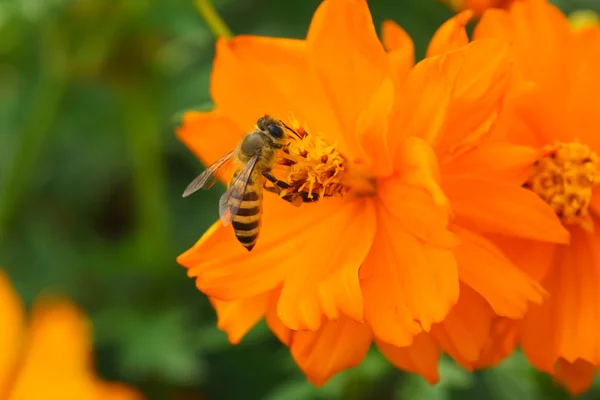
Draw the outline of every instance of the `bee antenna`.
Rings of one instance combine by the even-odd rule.
[[[300,139],[302,139],[302,138],[295,130],[291,128],[286,124],[283,121],[279,120],[279,121],[286,129],[290,131],[294,134]]]

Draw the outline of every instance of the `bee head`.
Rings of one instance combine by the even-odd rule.
[[[282,128],[278,124],[274,123],[267,125],[267,129],[269,133],[274,139],[279,140],[283,139],[284,137],[284,132]]]
[[[274,140],[278,141],[284,138],[284,131],[281,125],[275,120],[266,114],[265,116],[260,118],[257,122],[257,127],[261,130],[267,132]]]

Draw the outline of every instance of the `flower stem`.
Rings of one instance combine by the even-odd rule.
[[[204,20],[215,37],[218,38],[222,36],[228,40],[232,38],[233,36],[232,32],[220,16],[211,3],[210,0],[195,0],[196,7]]]

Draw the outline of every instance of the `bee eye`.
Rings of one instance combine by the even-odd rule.
[[[284,133],[282,128],[279,126],[275,124],[269,124],[267,128],[271,136],[272,136],[277,139],[281,139],[284,137]]]
[[[264,117],[262,117],[257,121],[257,125],[259,128],[264,130],[266,127],[266,122]]]

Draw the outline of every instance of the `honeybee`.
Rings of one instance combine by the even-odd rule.
[[[285,130],[294,131],[282,122],[266,115],[258,119],[254,130],[244,136],[235,149],[211,165],[190,183],[183,193],[183,197],[188,196],[201,188],[209,189],[216,180],[215,176],[218,171],[230,162],[234,161],[234,172],[227,190],[220,198],[219,207],[220,219],[225,226],[232,224],[237,239],[248,251],[252,250],[257,241],[261,224],[263,188],[272,191],[279,192],[290,187],[287,183],[279,180],[271,174],[271,169],[277,160],[276,151],[285,147],[288,141],[288,137]],[[295,197],[284,196],[286,200],[295,205],[299,205],[304,201]],[[267,179],[274,187],[265,187]]]

